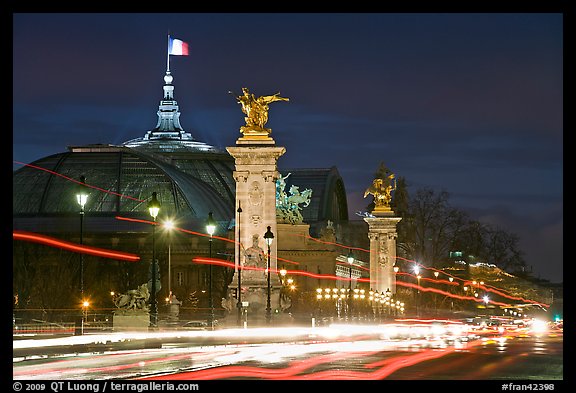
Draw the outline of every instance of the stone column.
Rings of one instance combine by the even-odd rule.
[[[233,174],[236,184],[236,212],[240,206],[242,211],[236,224],[235,233],[235,238],[240,241],[241,247],[235,246],[235,275],[229,287],[235,291],[238,286],[238,267],[251,264],[255,259],[259,265],[263,262],[267,265],[268,248],[263,237],[269,225],[274,236],[270,249],[272,301],[271,307],[273,311],[279,307],[278,303],[279,289],[281,285],[277,272],[277,255],[278,233],[276,222],[276,181],[280,175],[277,169],[277,159],[285,153],[285,147],[275,147],[272,138],[250,139],[244,138],[238,139],[235,147],[227,147],[227,150],[235,160],[235,170]],[[248,313],[249,318],[262,314],[266,305],[267,274],[263,271],[247,270],[242,270],[241,285],[247,291],[242,293],[242,301],[250,302]],[[252,247],[254,250],[260,248],[265,257],[263,261],[252,257],[248,261],[245,252]],[[235,305],[229,303],[228,308],[232,309]],[[235,301],[229,295],[229,302]]]
[[[382,293],[389,289],[393,294],[396,293],[396,280],[393,268],[396,260],[396,243],[397,233],[396,226],[402,217],[396,217],[392,211],[384,213],[376,213],[377,215],[373,217],[365,217],[364,220],[368,223],[369,229],[368,236],[370,240],[370,271],[371,289]]]

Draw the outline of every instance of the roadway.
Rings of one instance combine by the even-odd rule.
[[[490,328],[444,322],[401,323],[372,326],[344,325],[310,328],[275,328],[223,329],[212,331],[130,333],[75,336],[46,339],[15,340],[13,355],[13,380],[101,380],[106,379],[179,380],[382,380],[517,380],[558,381],[563,379],[563,330],[546,330]]]

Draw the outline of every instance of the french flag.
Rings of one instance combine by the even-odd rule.
[[[169,55],[173,55],[188,56],[189,54],[188,45],[189,44],[181,40],[170,37],[169,38],[168,53]]]

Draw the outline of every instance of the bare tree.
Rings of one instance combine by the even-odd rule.
[[[452,207],[449,203],[449,195],[447,191],[436,192],[429,188],[418,189],[413,198],[409,197],[403,180],[397,188],[400,193],[395,194],[395,202],[399,215],[403,218],[398,225],[398,241],[399,255],[409,259],[413,259],[428,266],[441,267],[447,263],[447,258],[450,251],[460,250],[467,256],[474,256],[474,260],[493,264],[501,268],[512,272],[521,270],[526,266],[518,247],[518,239],[516,235],[508,233],[500,228],[494,228],[471,219],[467,213],[462,210]]]
[[[525,266],[525,262],[522,257],[521,252],[518,248],[518,237],[499,228],[488,227],[486,234],[486,240],[484,249],[481,255],[483,260],[487,263],[493,264],[501,268],[510,272],[522,271]]]

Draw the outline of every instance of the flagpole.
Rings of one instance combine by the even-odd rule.
[[[167,74],[171,73],[170,72],[169,64],[170,56],[170,34],[168,34],[168,38],[167,55]]]

